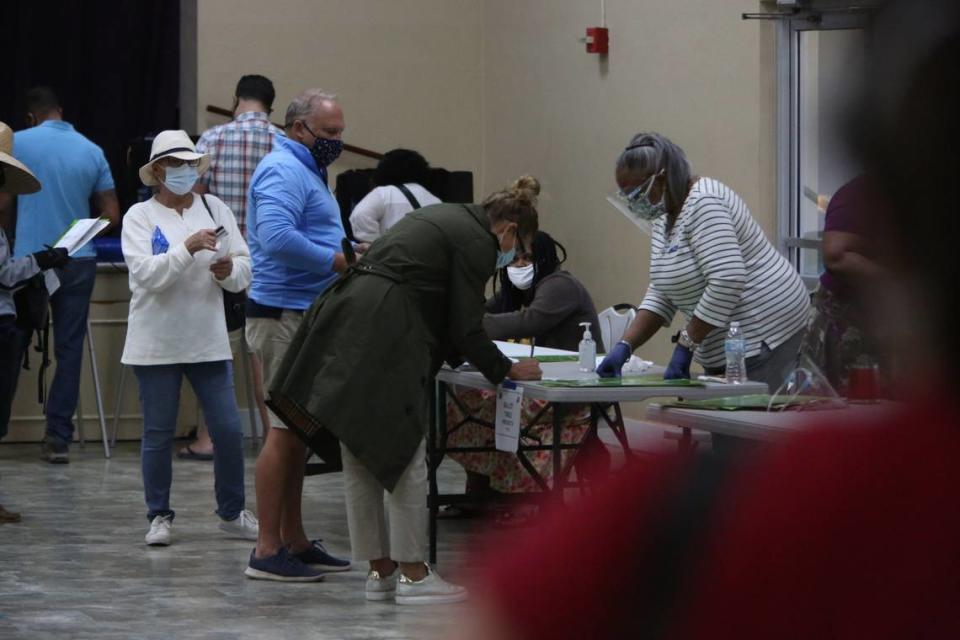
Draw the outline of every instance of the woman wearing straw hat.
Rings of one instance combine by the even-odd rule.
[[[43,270],[63,266],[69,260],[66,249],[48,249],[22,258],[12,258],[10,247],[2,228],[0,228],[0,440],[6,435],[19,370],[21,349],[17,346],[20,338],[16,322],[16,309],[12,293]],[[41,187],[40,183],[28,168],[12,156],[13,133],[5,123],[0,122],[0,193],[27,194],[39,191]],[[7,522],[20,522],[20,513],[8,512],[0,505],[0,524]]]
[[[230,209],[216,197],[193,194],[191,190],[200,175],[209,167],[209,155],[200,154],[184,131],[162,131],[153,141],[150,159],[138,172],[143,183],[156,189],[152,199],[133,205],[124,218],[121,247],[129,270],[129,284],[132,293],[127,334],[122,362],[133,367],[138,380],[144,420],[142,447],[142,471],[150,528],[145,538],[147,545],[169,546],[174,512],[170,507],[171,455],[182,377],[187,377],[200,403],[214,444],[215,488],[220,529],[230,536],[256,540],[258,527],[255,517],[245,509],[241,422],[234,395],[231,354],[223,306],[223,291],[242,292],[251,282],[250,254]]]

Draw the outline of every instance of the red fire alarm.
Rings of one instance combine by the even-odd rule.
[[[591,53],[604,55],[608,54],[609,48],[609,33],[607,27],[588,27],[586,30],[586,36],[585,40],[587,53]]]

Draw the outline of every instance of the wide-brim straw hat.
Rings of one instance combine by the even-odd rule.
[[[0,164],[3,170],[4,178],[0,187],[0,191],[15,194],[28,194],[38,192],[41,188],[41,184],[31,171],[22,163],[12,156],[13,146],[13,132],[8,125],[0,121]]]
[[[144,185],[155,186],[159,184],[152,171],[152,165],[158,160],[165,157],[172,157],[188,161],[201,160],[197,170],[201,175],[208,169],[211,156],[197,152],[196,148],[186,132],[182,130],[167,130],[161,132],[154,138],[151,149],[150,160],[139,169],[139,176]]]

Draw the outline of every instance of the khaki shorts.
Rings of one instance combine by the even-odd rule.
[[[262,365],[265,394],[269,397],[268,390],[287,350],[293,339],[303,319],[303,312],[284,310],[279,319],[265,318],[246,318],[245,337],[252,353],[258,357]],[[283,423],[272,411],[268,410],[271,427],[281,429],[287,428]]]

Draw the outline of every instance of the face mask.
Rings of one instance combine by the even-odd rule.
[[[514,245],[510,250],[505,252],[500,249],[498,249],[498,256],[497,254],[496,269],[498,270],[506,267],[512,263],[515,257],[516,251],[516,236],[514,240]],[[497,236],[498,242],[498,248],[502,245],[502,234]]]
[[[515,247],[506,252],[498,251],[496,265],[496,269],[501,269],[508,266],[513,262],[516,251]]]
[[[199,175],[196,167],[191,167],[187,164],[179,167],[166,167],[163,183],[172,193],[179,195],[185,195],[191,190],[198,179]]]
[[[650,221],[657,219],[667,213],[665,201],[665,194],[662,194],[659,203],[653,204],[649,198],[656,177],[662,175],[662,171],[650,178],[649,183],[644,190],[644,184],[642,184],[628,194],[620,194],[624,203],[630,211],[641,220]]]
[[[535,266],[531,264],[523,267],[517,267],[507,266],[507,274],[510,281],[518,290],[527,290],[533,285]]]
[[[310,151],[319,169],[324,169],[335,161],[341,153],[343,148],[343,140],[322,138],[317,137]]]

